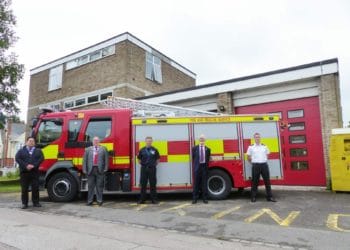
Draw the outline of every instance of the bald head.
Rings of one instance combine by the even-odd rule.
[[[94,136],[96,137],[93,137],[93,146],[99,146],[100,140],[98,136]]]

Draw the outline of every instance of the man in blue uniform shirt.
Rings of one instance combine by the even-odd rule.
[[[276,202],[272,195],[270,180],[269,168],[267,162],[268,161],[269,149],[265,145],[261,143],[261,136],[259,133],[255,133],[254,136],[255,143],[249,146],[247,150],[248,161],[252,163],[252,177],[251,200],[252,202],[256,202],[256,197],[260,176],[261,175],[264,181],[266,193],[266,197],[267,201]]]
[[[140,181],[141,189],[140,198],[138,202],[140,204],[145,203],[146,197],[146,191],[148,180],[150,184],[150,191],[151,199],[153,204],[158,204],[156,186],[156,166],[158,165],[160,157],[158,150],[152,146],[153,138],[149,136],[145,137],[146,147],[141,148],[137,156],[139,164],[141,165],[141,170]]]

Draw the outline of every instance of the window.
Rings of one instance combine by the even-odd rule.
[[[72,60],[66,63],[66,70],[68,70],[76,67],[79,66],[79,59],[74,59],[76,60]]]
[[[75,106],[80,106],[85,104],[86,102],[85,98],[82,98],[75,101]]]
[[[36,140],[39,145],[44,146],[56,140],[61,137],[62,132],[62,128],[63,122],[60,118],[55,120],[45,120],[41,122],[39,127],[37,137],[36,135]]]
[[[91,103],[98,102],[99,98],[99,96],[97,95],[93,96],[88,97],[88,103]]]
[[[290,150],[290,156],[294,157],[307,156],[307,149],[305,148],[293,148],[291,149]]]
[[[106,47],[95,51],[89,54],[81,56],[66,63],[66,70],[67,70],[86,64],[90,62],[95,61],[107,56],[111,55],[115,53],[115,45],[111,45],[111,46]]]
[[[78,137],[80,129],[82,122],[82,120],[71,120],[70,119],[69,124],[68,141],[76,141]]]
[[[50,91],[58,89],[62,87],[62,83],[63,69],[63,65],[60,65],[56,67],[50,69],[49,76],[48,91]]]
[[[104,100],[108,98],[108,96],[112,96],[112,92],[108,92],[108,93],[101,94],[100,96],[100,100]]]
[[[306,138],[305,135],[292,135],[294,136],[289,136],[289,142],[292,144],[304,143],[306,142]]]
[[[96,51],[90,54],[90,61],[94,61],[100,59],[101,57],[101,50],[97,50],[99,51]]]
[[[102,57],[105,57],[111,55],[115,53],[115,45],[112,45],[108,47],[102,49]]]
[[[74,101],[69,101],[64,103],[64,107],[65,109],[74,107]]]
[[[102,119],[94,119],[89,121],[85,134],[85,141],[92,141],[93,139],[93,137],[97,136],[102,140],[110,135],[111,131],[111,118],[104,118]]]
[[[288,118],[295,118],[304,117],[304,110],[292,110],[288,111]]]
[[[300,122],[296,123],[289,123],[289,131],[295,131],[304,130],[305,128],[305,123],[303,122]]]
[[[161,61],[159,57],[157,57],[148,52],[146,52],[146,75],[145,73],[146,78],[159,83],[162,83]]]
[[[291,164],[291,169],[294,170],[308,170],[309,168],[308,162],[306,161],[292,161]]]
[[[49,106],[55,111],[59,111],[60,109],[60,104],[53,104]]]
[[[282,112],[278,111],[280,112],[269,112],[268,114],[274,115],[278,115],[280,118],[281,120],[282,118]]]

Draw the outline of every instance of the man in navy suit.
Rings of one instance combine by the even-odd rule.
[[[210,159],[211,149],[205,146],[205,136],[201,135],[199,139],[199,145],[194,146],[192,149],[192,157],[194,169],[194,180],[193,195],[193,199],[192,204],[196,204],[199,197],[199,191],[201,191],[202,195],[203,203],[208,203],[207,198],[208,189],[207,191],[208,169],[208,167]]]

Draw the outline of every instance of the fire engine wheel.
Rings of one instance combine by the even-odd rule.
[[[49,197],[52,201],[61,202],[65,202],[73,200],[76,196],[77,195],[78,187],[76,180],[69,173],[65,172],[60,172],[58,173],[53,175],[50,179],[47,186],[47,189]]]
[[[227,197],[230,193],[232,188],[232,184],[230,179],[228,175],[223,171],[218,169],[214,169],[214,170],[209,171],[208,180],[208,194],[211,199],[218,200],[227,198]]]

